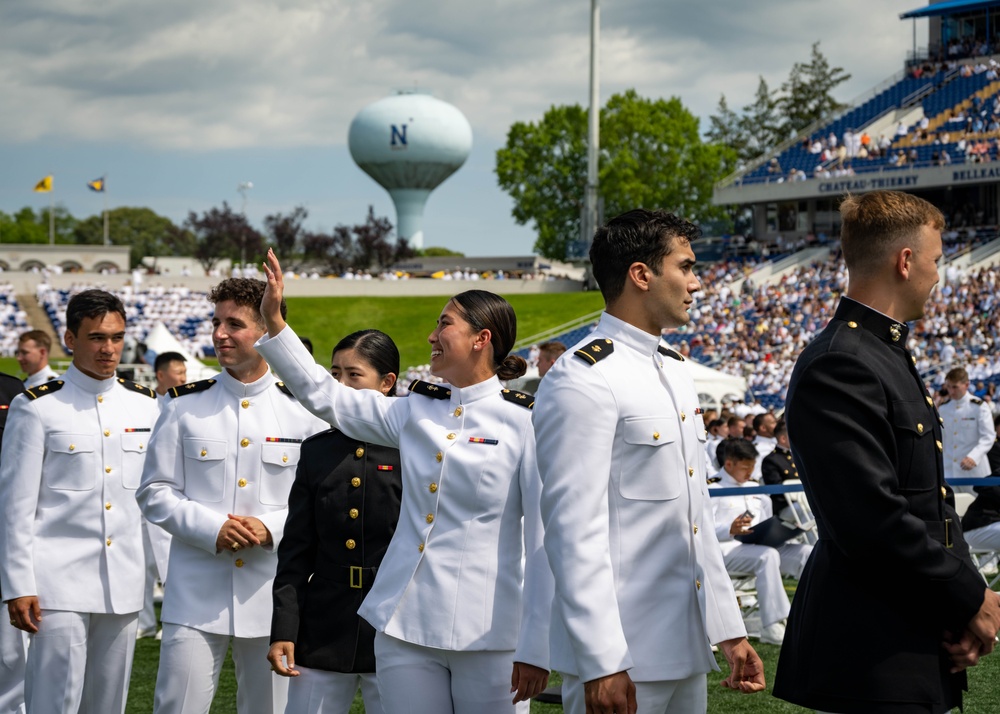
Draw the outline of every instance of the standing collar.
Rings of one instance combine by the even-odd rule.
[[[463,388],[459,388],[454,386],[450,386],[450,402],[455,405],[469,404],[470,403],[491,395],[500,395],[502,387],[498,377],[495,375],[486,380]]]
[[[216,378],[226,390],[237,396],[253,396],[261,394],[274,384],[276,379],[269,371],[256,381],[249,383],[244,383],[234,378],[224,367],[221,372]]]
[[[604,311],[601,316],[596,331],[606,336],[614,341],[616,347],[620,345],[625,345],[643,354],[652,356],[657,353],[657,349],[660,343],[660,336],[651,334]]]
[[[909,332],[909,328],[907,324],[896,320],[864,304],[845,295],[841,299],[833,319],[843,320],[851,327],[861,327],[886,343],[905,349]]]
[[[117,383],[117,375],[109,378],[100,380],[92,378],[81,371],[71,363],[69,367],[64,374],[64,378],[69,381],[77,387],[87,392],[94,394],[99,394],[109,392]]]

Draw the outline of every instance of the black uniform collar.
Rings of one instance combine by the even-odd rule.
[[[908,325],[903,322],[899,322],[876,310],[845,295],[841,299],[836,311],[834,319],[847,322],[848,326],[854,328],[862,328],[887,343],[905,349],[909,331]]]

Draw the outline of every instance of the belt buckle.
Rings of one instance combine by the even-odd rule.
[[[359,566],[350,566],[350,587],[354,589],[362,589],[362,576],[363,568]]]
[[[949,518],[944,520],[945,534],[945,544],[946,548],[953,548],[954,544],[951,537],[951,527],[952,519]]]

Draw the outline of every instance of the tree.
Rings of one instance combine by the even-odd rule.
[[[266,216],[263,221],[265,228],[268,233],[275,248],[278,258],[284,262],[293,252],[305,233],[303,224],[308,215],[307,208],[298,205],[289,215],[278,213]]]
[[[765,79],[761,75],[753,102],[744,107],[740,123],[746,139],[741,158],[748,162],[764,154],[786,138],[781,129],[782,120],[780,113],[780,99],[770,89]]]
[[[193,211],[189,213],[184,225],[193,235],[195,240],[194,256],[207,272],[211,270],[221,258],[231,258],[235,263],[249,257],[252,261],[262,260],[265,251],[263,236],[247,222],[245,215],[233,211],[225,200],[220,208],[214,207],[199,216]]]
[[[412,257],[415,253],[405,238],[398,238],[394,243],[389,240],[394,227],[388,218],[375,216],[373,207],[369,206],[365,222],[354,226],[337,225],[331,234],[308,232],[304,233],[302,241],[305,259],[325,262],[329,269],[336,273],[344,273],[347,269],[366,270],[374,268],[384,269],[396,262]]]
[[[137,265],[145,256],[188,255],[193,254],[194,242],[190,235],[178,230],[170,219],[159,215],[148,208],[121,207],[108,211],[109,240],[114,245],[129,245],[131,266]],[[79,222],[74,231],[74,240],[80,244],[99,245],[103,243],[104,227],[104,214],[97,214]]]
[[[741,115],[730,109],[724,93],[720,97],[717,113],[709,118],[711,127],[706,133],[706,139],[713,143],[729,147],[735,151],[736,162],[731,166],[726,166],[726,171],[730,172],[747,161],[749,138]]]
[[[601,113],[600,193],[606,216],[614,216],[637,206],[664,207],[695,221],[723,213],[711,205],[712,187],[736,158],[734,150],[701,141],[698,121],[677,98],[653,100],[640,97],[633,89],[611,97]],[[578,105],[552,107],[537,124],[515,123],[508,132],[507,144],[497,152],[496,171],[499,185],[514,198],[513,217],[521,224],[534,222],[537,232],[535,249],[551,259],[564,259],[571,244],[581,238],[580,227],[586,179],[587,112]]]
[[[46,207],[36,211],[30,207],[26,206],[11,216],[0,213],[0,240],[5,243],[46,244],[50,241],[49,228],[49,218],[50,208]],[[72,237],[77,221],[64,206],[57,205],[54,210],[55,244],[72,243]]]
[[[796,135],[812,124],[842,109],[846,106],[833,98],[832,92],[836,87],[852,78],[840,67],[830,67],[829,62],[819,49],[820,42],[812,44],[811,58],[808,63],[795,63],[790,72],[788,80],[781,86],[782,95],[779,100],[779,108],[783,117],[782,132],[786,138]]]
[[[448,257],[452,256],[457,257],[464,257],[465,254],[461,252],[452,250],[445,247],[433,246],[415,251],[415,255],[426,257]]]

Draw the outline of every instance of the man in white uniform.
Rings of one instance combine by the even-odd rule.
[[[707,704],[706,672],[718,668],[710,644],[717,642],[733,669],[724,684],[748,692],[764,689],[762,662],[750,646],[714,529],[706,482],[704,450],[706,435],[693,380],[681,356],[660,344],[661,330],[686,324],[693,293],[699,289],[690,241],[699,234],[697,227],[668,213],[635,210],[614,219],[596,233],[589,257],[607,306],[595,331],[558,360],[539,387],[534,413],[546,547],[556,586],[551,639],[551,666],[564,674],[563,700],[569,714],[620,714],[706,711]]]
[[[946,479],[964,477],[984,477],[990,475],[990,467],[986,456],[996,440],[990,408],[986,403],[968,393],[969,379],[966,370],[962,368],[953,368],[946,374],[944,385],[950,399],[940,406],[938,411],[942,420],[944,474]],[[966,486],[954,489],[971,493],[973,488]]]
[[[51,339],[48,334],[41,330],[32,330],[19,335],[18,348],[15,355],[21,368],[27,376],[24,383],[27,390],[57,378],[58,374],[49,365],[48,359],[51,348]]]
[[[773,452],[777,444],[774,431],[778,421],[773,414],[766,412],[754,416],[752,423],[756,435],[752,444],[756,447],[757,457],[752,476],[755,481],[760,481],[762,477],[762,465],[763,459]]]
[[[155,429],[138,499],[146,519],[173,535],[161,620],[164,626],[153,711],[193,714],[209,711],[227,649],[232,644],[237,676],[237,711],[241,714],[284,712],[288,680],[271,673],[267,660],[272,606],[271,589],[277,563],[276,551],[287,516],[287,497],[294,478],[302,440],[328,426],[304,410],[270,372],[253,345],[266,331],[258,310],[265,283],[247,278],[228,278],[213,289],[208,297],[215,303],[213,341],[223,371],[217,378],[173,388]]]
[[[157,410],[154,393],[146,388],[116,377],[125,335],[125,309],[118,297],[100,290],[87,290],[71,298],[67,308],[66,345],[73,350],[73,363],[61,380],[44,384],[15,398],[10,408],[0,464],[0,581],[12,625],[30,634],[25,683],[26,710],[35,713],[93,712],[103,714],[124,711],[137,630],[137,614],[143,603],[143,564],[141,522],[135,496]]]

